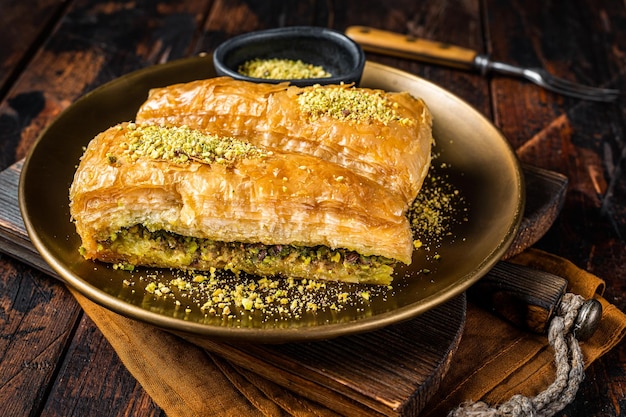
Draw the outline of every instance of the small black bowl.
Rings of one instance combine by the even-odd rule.
[[[247,81],[273,83],[288,81],[293,85],[302,86],[321,84],[359,83],[365,63],[365,54],[360,46],[341,32],[322,27],[304,26],[293,26],[252,32],[240,35],[223,42],[215,51],[213,56],[214,64],[217,74]],[[255,59],[270,59],[272,58],[296,60],[322,67],[332,76],[324,78],[292,79],[281,80],[249,77],[239,73],[238,68],[246,62]]]

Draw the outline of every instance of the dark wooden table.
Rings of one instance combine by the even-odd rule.
[[[350,25],[367,25],[474,48],[504,62],[543,67],[562,77],[592,85],[626,89],[626,8],[623,0],[570,0],[513,2],[501,0],[464,1],[414,0],[396,1],[358,0],[333,1],[215,0],[178,1],[0,0],[0,170],[25,157],[37,137],[52,119],[86,92],[125,73],[162,62],[213,50],[222,41],[241,32],[288,25],[318,25],[343,30]],[[516,149],[522,161],[567,175],[571,183],[561,216],[537,247],[561,255],[607,281],[606,299],[626,310],[626,117],[624,102],[603,104],[562,97],[515,78],[490,77],[368,53],[368,59],[409,71],[443,86],[472,104],[498,126]],[[158,416],[164,414],[127,371],[101,333],[85,315],[62,284],[12,257],[0,254],[0,414],[7,416]],[[626,413],[626,344],[622,343],[590,367],[575,402],[562,413],[568,416],[618,416]]]

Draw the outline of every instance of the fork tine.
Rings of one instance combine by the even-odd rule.
[[[585,88],[579,88],[574,84],[570,85],[558,82],[551,84],[547,83],[545,87],[559,93],[572,96],[583,99],[598,101],[611,102],[617,100],[620,94],[618,90],[601,89]]]
[[[546,88],[554,91],[558,93],[570,95],[579,98],[598,101],[604,101],[608,102],[616,100],[620,95],[620,91],[615,89],[611,89],[592,87],[572,82],[555,76],[542,69],[527,69],[529,78]]]
[[[556,81],[557,82],[548,83],[545,87],[560,93],[569,95],[584,99],[600,101],[608,101],[606,102],[614,101],[618,98],[620,94],[618,90],[603,89],[585,88],[579,88],[574,84],[563,83]]]
[[[558,87],[569,89],[579,92],[605,94],[617,94],[620,92],[618,90],[602,88],[588,86],[560,78],[549,75],[549,78],[553,84]]]
[[[619,97],[619,93],[612,92],[608,93],[588,92],[583,92],[572,90],[567,90],[553,86],[545,85],[544,88],[548,89],[560,94],[569,96],[585,100],[595,101],[602,102],[612,102],[616,101]]]
[[[475,58],[474,66],[484,74],[490,71],[511,75],[520,76],[542,87],[560,94],[567,95],[582,99],[595,101],[610,102],[617,100],[622,94],[619,90],[591,87],[575,83],[559,78],[553,76],[542,68],[528,68],[490,60],[487,56],[479,55]]]

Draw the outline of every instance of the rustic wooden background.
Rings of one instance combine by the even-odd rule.
[[[544,67],[558,75],[587,84],[626,89],[626,3],[616,0],[509,1],[505,0],[342,0],[278,1],[274,0],[114,1],[78,0],[0,0],[0,170],[25,157],[35,140],[49,122],[81,95],[123,74],[150,65],[213,50],[221,41],[240,33],[263,28],[292,25],[320,25],[342,30],[349,25],[368,25],[474,48],[505,62]],[[626,310],[626,147],[626,114],[623,100],[616,104],[593,103],[558,96],[516,79],[501,77],[484,78],[480,75],[370,54],[369,59],[416,73],[454,92],[494,121],[517,150],[522,161],[568,175],[570,184],[564,208],[553,228],[537,246],[567,258],[607,281],[606,298]],[[5,254],[0,256],[0,403],[5,416],[160,416],[164,415],[123,366],[110,346],[61,284]],[[591,366],[577,398],[562,414],[570,416],[618,416],[626,406],[626,346],[621,345]]]

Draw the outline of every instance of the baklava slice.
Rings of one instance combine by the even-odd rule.
[[[344,167],[310,155],[268,149],[236,138],[210,134],[186,127],[169,127],[123,123],[101,133],[90,142],[82,157],[70,189],[70,212],[82,242],[81,251],[85,258],[109,263],[195,270],[226,269],[263,276],[272,275],[389,285],[396,262],[411,263],[412,238],[404,200],[381,185]]]
[[[387,92],[375,89],[358,88],[347,85],[312,86],[302,88],[285,84],[254,83],[220,77],[154,89],[136,114],[137,123],[170,126],[187,126],[207,132],[244,139],[267,148],[310,155],[341,165],[384,186],[391,192],[398,193],[408,204],[415,199],[430,166],[432,140],[432,117],[425,103],[405,92]]]

